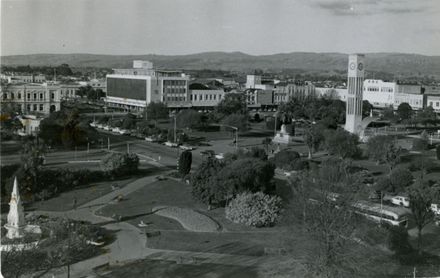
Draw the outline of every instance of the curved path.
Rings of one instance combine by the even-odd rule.
[[[110,249],[107,253],[76,263],[71,266],[71,277],[81,277],[91,273],[94,267],[108,263],[112,264],[122,261],[144,258],[146,256],[156,251],[146,248],[146,236],[141,230],[134,226],[125,222],[117,222],[112,218],[96,215],[95,212],[112,201],[120,194],[127,195],[155,181],[156,175],[139,179],[118,190],[113,191],[101,197],[87,203],[74,210],[62,212],[44,211],[34,211],[34,214],[56,217],[65,217],[73,220],[88,221],[94,224],[103,223],[103,227],[107,229],[116,231],[116,240],[106,248]],[[53,274],[57,275],[66,272],[65,268],[60,268],[43,277],[49,277]],[[109,224],[104,223],[109,222]]]

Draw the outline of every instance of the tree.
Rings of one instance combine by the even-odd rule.
[[[223,197],[224,193],[222,190],[221,184],[217,184],[217,174],[224,166],[222,162],[216,159],[212,158],[208,158],[207,160],[203,161],[193,174],[192,173],[190,181],[192,188],[192,193],[193,197],[208,205],[210,205],[215,202],[219,202]]]
[[[383,113],[382,111],[382,115],[383,119],[388,120],[392,122],[395,122],[396,118],[394,112],[394,110],[392,106],[384,108]]]
[[[32,138],[23,144],[23,149],[21,157],[21,167],[16,171],[19,177],[20,183],[20,187],[27,189],[22,192],[34,193],[38,191],[38,185],[37,180],[44,162],[44,156],[46,152],[46,146],[39,142],[38,138]]]
[[[287,149],[283,150],[282,150],[274,155],[273,161],[277,167],[286,170],[292,170],[294,165],[295,161],[300,159],[300,154],[297,152],[292,150]]]
[[[351,267],[350,256],[346,256],[350,251],[350,243],[352,235],[356,227],[356,220],[351,205],[360,190],[362,183],[362,178],[361,174],[353,171],[351,166],[348,162],[341,159],[330,159],[323,162],[320,167],[315,169],[309,174],[303,174],[295,178],[291,181],[294,191],[292,205],[298,206],[300,214],[298,216],[302,219],[309,236],[316,240],[317,246],[311,260],[311,270],[319,276],[328,277],[341,277],[344,269]],[[310,198],[313,198],[314,202],[310,202]]]
[[[227,116],[221,121],[221,124],[231,126],[238,128],[238,131],[242,132],[248,130],[248,119],[247,115],[239,114],[231,114]]]
[[[139,160],[138,156],[133,153],[124,153],[126,154],[118,153],[110,153],[102,159],[101,165],[104,171],[110,174],[117,176],[121,176],[134,173],[138,170]]]
[[[187,128],[192,129],[200,127],[202,124],[202,115],[196,111],[191,109],[187,109],[179,112],[176,117],[176,123],[178,128]]]
[[[409,104],[404,102],[399,105],[397,109],[397,114],[399,118],[400,121],[407,121],[411,119],[413,114],[413,112],[412,108]]]
[[[414,138],[413,141],[413,147],[412,145],[413,150],[421,151],[426,150],[429,148],[429,139],[428,135],[426,131],[423,131],[420,136],[420,138]]]
[[[370,115],[371,110],[372,112],[373,107],[374,106],[367,101],[369,100],[363,100],[362,105],[362,114],[363,118],[371,116]]]
[[[245,95],[241,93],[230,93],[225,95],[225,97],[221,100],[216,109],[217,112],[224,115],[239,114],[247,114]]]
[[[209,158],[203,162],[191,176],[192,193],[195,198],[209,205],[214,204],[222,205],[226,202],[231,199],[237,194],[248,191],[253,192],[261,191],[267,193],[273,191],[273,185],[271,181],[274,175],[274,165],[269,162],[254,158],[239,158],[235,160],[230,160],[227,164],[219,161],[213,158]]]
[[[122,129],[130,130],[134,128],[136,124],[136,116],[130,113],[127,113],[122,120],[122,124],[121,125]]]
[[[319,147],[323,142],[324,141],[324,137],[322,131],[322,127],[316,125],[312,125],[305,129],[304,140],[308,148],[308,154],[309,152],[308,158],[311,159],[314,151],[317,151]]]
[[[414,177],[410,171],[404,167],[398,167],[391,170],[390,174],[386,177],[379,179],[376,185],[376,189],[382,192],[389,192],[394,193],[405,192],[407,189],[413,182]]]
[[[368,140],[367,145],[367,153],[370,159],[374,160],[378,163],[386,163],[389,167],[390,172],[394,166],[400,161],[401,152],[402,152],[401,148],[397,146],[395,137],[384,135],[379,135],[373,137]]]
[[[436,146],[436,154],[437,160],[440,160],[440,144]]]
[[[63,143],[66,147],[71,147],[76,146],[82,144],[86,141],[86,133],[84,129],[80,127],[79,113],[77,109],[70,111],[64,121],[63,130],[61,134],[61,139]]]
[[[423,126],[427,126],[429,124],[435,124],[437,121],[437,117],[435,112],[432,106],[428,106],[417,113],[415,119],[416,123],[419,123],[425,125]]]
[[[191,151],[185,151],[183,152],[182,152],[179,158],[178,167],[179,173],[183,176],[185,176],[190,173],[192,160],[192,155]]]
[[[157,125],[157,120],[162,119],[166,119],[169,117],[167,105],[161,102],[150,102],[147,106],[144,111],[144,113],[146,116],[146,120],[152,120],[156,123],[154,124]]]
[[[262,143],[265,147],[267,153],[269,153],[269,146],[272,142],[272,139],[268,137],[267,137],[263,139],[262,142]],[[440,161],[440,158],[439,159]]]
[[[361,152],[358,146],[359,140],[357,136],[346,131],[341,129],[334,130],[328,130],[325,136],[326,137],[325,141],[325,145],[327,150],[330,154],[334,154],[341,158],[354,158],[359,156]]]
[[[418,250],[420,255],[422,252],[422,232],[423,228],[434,220],[434,213],[431,209],[431,203],[435,200],[440,197],[440,187],[437,185],[432,186],[427,182],[420,178],[419,182],[410,187],[408,191],[410,199],[410,206],[412,213],[414,221],[418,230]]]

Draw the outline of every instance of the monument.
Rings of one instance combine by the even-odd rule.
[[[274,143],[287,144],[288,144],[291,142],[292,138],[290,134],[287,130],[292,126],[283,124],[281,126],[281,130],[278,132],[277,133],[273,140]]]
[[[10,209],[7,218],[7,222],[4,226],[7,230],[7,238],[12,239],[21,238],[27,233],[36,233],[40,234],[41,230],[39,226],[33,225],[27,225],[25,222],[24,211],[19,193],[17,178],[15,177],[14,181],[13,190],[12,190],[10,202],[9,201]]]
[[[363,129],[361,124],[362,120],[362,108],[363,92],[364,70],[364,54],[349,54],[348,71],[347,96],[346,107],[346,117],[345,130],[349,132],[354,134],[361,135]]]

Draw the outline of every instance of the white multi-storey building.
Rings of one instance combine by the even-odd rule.
[[[110,106],[123,108],[129,110],[139,111],[146,107],[150,102],[161,102],[165,103],[170,107],[189,106],[189,94],[188,85],[190,76],[178,71],[174,71],[154,70],[151,62],[145,61],[134,61],[132,69],[114,69],[114,74],[107,75],[107,92],[106,103]]]
[[[75,84],[61,84],[54,82],[49,83],[37,84],[33,83],[17,84],[7,84],[3,86],[0,95],[0,101],[2,105],[12,105],[16,111],[25,114],[48,114],[52,112],[60,110],[61,100],[75,97],[77,91],[80,85]]]
[[[381,80],[368,79],[364,81],[363,92],[363,100],[367,100],[373,107],[382,108],[389,107],[394,105],[394,97],[396,90],[396,82],[385,82]]]

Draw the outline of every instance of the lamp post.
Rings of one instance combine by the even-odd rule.
[[[231,128],[235,130],[235,148],[238,149],[238,127],[227,125],[222,124],[222,125],[219,126],[223,126]]]

